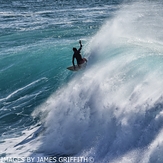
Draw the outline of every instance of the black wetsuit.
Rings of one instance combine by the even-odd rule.
[[[83,63],[83,60],[81,55],[80,52],[82,48],[82,44],[81,44],[79,49],[75,51],[74,52],[72,60],[73,66],[75,66],[74,59],[76,58],[78,66]]]

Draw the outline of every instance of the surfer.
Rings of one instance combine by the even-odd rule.
[[[80,53],[80,52],[82,48],[81,40],[79,40],[80,48],[78,50],[74,47],[73,49],[74,53],[72,58],[72,62],[75,70],[75,65],[74,60],[76,59],[78,67],[81,67],[79,66],[85,62],[87,62],[87,59],[86,58],[82,58],[81,54]]]

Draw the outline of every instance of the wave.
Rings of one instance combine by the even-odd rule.
[[[162,96],[163,66],[162,64],[163,58],[162,20],[163,13],[161,8],[162,4],[154,2],[140,2],[123,6],[121,10],[116,14],[114,18],[106,22],[101,29],[90,41],[85,52],[89,58],[89,62],[86,70],[82,71],[75,75],[71,81],[62,88],[55,92],[43,105],[38,107],[32,115],[37,116],[42,111],[42,119],[45,124],[46,130],[42,139],[42,143],[37,151],[46,154],[52,154],[84,156],[93,156],[97,162],[160,162],[163,160],[161,153],[163,150],[163,140],[161,137],[163,130],[163,100]]]
[[[109,162],[130,162],[134,163],[141,162],[162,162],[163,142],[162,136],[163,130],[163,102],[162,93],[163,69],[162,60],[163,52],[162,9],[162,3],[158,1],[156,2],[145,1],[131,4],[124,4],[120,10],[112,13],[114,16],[109,18],[97,33],[88,42],[84,48],[85,55],[88,59],[88,64],[86,69],[75,74],[68,74],[65,69],[65,63],[68,64],[68,57],[47,55],[38,56],[38,62],[32,61],[35,55],[28,56],[29,62],[21,62],[20,66],[26,64],[25,68],[31,65],[31,70],[36,67],[46,60],[49,60],[44,63],[44,70],[39,66],[39,70],[31,76],[30,81],[23,84],[12,91],[0,100],[5,107],[1,107],[8,113],[5,114],[10,114],[6,108],[14,108],[18,107],[22,111],[22,107],[32,108],[29,114],[33,111],[32,116],[34,123],[29,120],[20,118],[18,122],[19,126],[15,127],[13,132],[16,138],[5,139],[6,143],[2,144],[6,152],[12,155],[16,154],[21,156],[50,155],[56,156],[60,155],[73,156],[92,156],[96,162],[104,163]],[[43,42],[39,47],[39,53],[46,54],[47,46],[50,54],[58,52],[65,46],[72,44],[71,38],[66,45],[60,42],[53,47],[53,42],[50,44],[51,39],[48,43]],[[41,94],[45,94],[38,97],[38,101],[44,96],[42,105],[35,105],[35,97]],[[54,69],[53,64],[54,60],[59,70],[51,71]],[[69,53],[68,47],[60,53]],[[4,72],[14,65],[5,68],[0,71]],[[47,93],[43,91],[41,92],[43,86],[45,90],[51,90]],[[41,15],[46,15],[46,12],[37,12]],[[28,104],[26,103],[27,99],[33,101]],[[52,91],[55,91],[48,99],[47,98]],[[62,59],[67,62],[59,64]],[[24,128],[20,130],[20,123]],[[38,46],[31,49],[35,51]],[[44,44],[44,49],[40,48]],[[5,138],[5,131],[3,135]],[[66,75],[66,77],[60,77]]]

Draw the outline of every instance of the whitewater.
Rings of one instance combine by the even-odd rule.
[[[163,5],[162,1],[92,1],[88,2],[82,1],[47,1],[39,0],[37,1],[30,0],[26,1],[1,1],[0,16],[0,132],[0,162],[74,162],[117,163],[163,163],[163,93],[162,89],[163,75],[163,13],[162,9]],[[77,72],[72,72],[66,69],[72,62],[73,47],[79,47],[78,40],[82,40],[83,47],[82,51],[82,55],[88,59],[86,68]],[[26,158],[34,158],[30,161]]]

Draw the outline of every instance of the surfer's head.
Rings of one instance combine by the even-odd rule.
[[[73,51],[76,52],[78,50],[74,47],[73,46]]]

